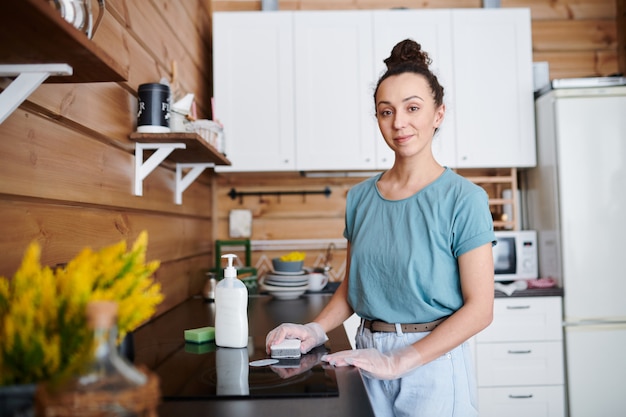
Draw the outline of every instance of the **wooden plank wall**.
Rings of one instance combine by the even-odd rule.
[[[136,127],[136,92],[139,84],[158,81],[163,77],[171,81],[176,96],[189,92],[197,94],[199,116],[210,117],[211,78],[210,49],[210,4],[202,0],[168,1],[107,0],[105,16],[92,41],[129,70],[129,81],[120,83],[46,84],[38,88],[0,127],[0,213],[2,225],[0,236],[0,275],[11,277],[17,268],[28,243],[36,239],[42,246],[42,263],[48,266],[66,262],[86,246],[97,248],[126,239],[131,243],[144,228],[149,234],[148,259],[159,259],[163,263],[156,275],[167,297],[159,308],[158,315],[197,292],[205,282],[202,269],[211,266],[213,245],[212,194],[210,175],[205,175],[185,191],[182,206],[174,203],[174,173],[171,167],[160,166],[144,180],[144,197],[132,195],[134,176],[134,145],[127,137]],[[10,34],[1,34],[0,49],[10,43]],[[2,80],[2,88],[6,87],[8,80]]]
[[[573,77],[604,76],[618,73],[618,42],[616,22],[616,2],[623,4],[623,0],[500,0],[501,7],[521,7],[530,8],[532,19],[533,47],[533,61],[545,61],[549,62],[551,79]],[[475,8],[482,7],[482,0],[444,0],[440,1],[412,0],[281,0],[278,7],[282,10],[370,9],[399,7],[414,8]],[[212,0],[212,9],[217,11],[261,10],[261,1],[241,0]],[[622,29],[622,56],[626,56],[625,35]],[[620,20],[624,24],[624,12]],[[477,52],[478,60],[481,53]]]
[[[333,268],[330,272],[331,280],[338,281],[342,279],[345,265],[345,240],[343,236],[345,201],[346,193],[351,186],[365,178],[359,177],[346,177],[339,174],[335,177],[323,178],[308,178],[296,173],[240,173],[236,174],[216,174],[216,192],[217,222],[215,230],[217,239],[226,240],[231,239],[229,232],[229,215],[231,210],[244,209],[253,212],[251,241],[295,241],[294,243],[275,250],[257,249],[252,245],[252,265],[259,269],[259,276],[271,268],[270,259],[295,250],[306,252],[305,266],[309,267],[322,266],[326,250],[332,241],[342,240],[343,246],[339,245],[332,253],[333,257],[331,264]],[[271,193],[263,196],[245,196],[241,198],[232,199],[229,195],[232,189],[238,192],[251,193]],[[301,192],[318,192],[326,189],[330,189],[330,195],[316,194],[297,194]],[[242,251],[234,251],[243,260]],[[297,193],[290,195],[279,195],[279,193]]]

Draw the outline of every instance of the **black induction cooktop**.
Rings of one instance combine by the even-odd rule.
[[[159,376],[161,384],[161,393],[164,400],[187,400],[265,398],[330,397],[339,395],[334,368],[321,360],[322,355],[330,351],[329,346],[320,346],[298,359],[284,359],[272,365],[254,366],[255,362],[269,357],[265,352],[265,340],[251,337],[247,348],[238,349],[217,347],[213,342],[199,345],[187,343],[167,358],[154,370]]]

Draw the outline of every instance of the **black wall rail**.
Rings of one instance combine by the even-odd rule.
[[[228,194],[232,200],[239,198],[240,203],[243,203],[243,198],[246,196],[256,196],[262,199],[263,196],[267,196],[269,195],[277,197],[280,203],[280,197],[284,195],[301,195],[305,201],[306,195],[321,194],[325,195],[327,197],[331,196],[331,191],[330,187],[325,187],[324,190],[310,191],[312,190],[288,191],[264,191],[252,192],[238,191],[232,187]]]

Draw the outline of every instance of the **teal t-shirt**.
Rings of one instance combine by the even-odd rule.
[[[415,194],[403,200],[387,200],[380,194],[376,184],[382,174],[370,178],[356,185],[348,192],[344,235],[351,244],[348,302],[361,318],[381,320],[392,323],[416,323],[427,322],[450,315],[463,305],[457,259],[460,255],[487,243],[495,243],[493,223],[488,204],[486,191],[447,168],[442,175],[433,182]]]

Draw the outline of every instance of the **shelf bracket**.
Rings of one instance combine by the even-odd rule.
[[[179,205],[182,204],[182,194],[197,177],[206,169],[215,167],[215,163],[178,163],[176,166],[176,188],[175,203]],[[184,174],[184,169],[190,169],[185,176]]]
[[[134,195],[138,196],[142,196],[143,192],[142,187],[142,183],[145,178],[162,162],[176,149],[185,149],[186,145],[183,143],[135,143],[135,172]],[[143,159],[143,150],[156,150],[144,163]]]
[[[73,75],[73,68],[66,64],[34,64],[12,65],[7,64],[5,65],[0,65],[0,77],[12,77],[17,76],[0,95],[0,124],[27,99],[30,94],[35,90],[50,76],[69,75]]]

